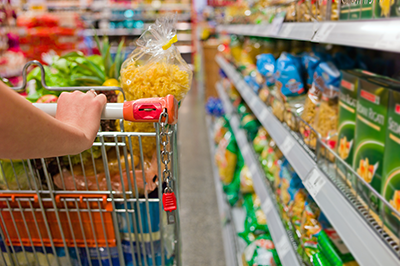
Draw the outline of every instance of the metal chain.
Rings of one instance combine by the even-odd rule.
[[[168,123],[168,114],[166,110],[164,110],[161,114],[159,119],[160,133],[160,138],[161,150],[160,155],[161,159],[161,163],[164,164],[164,169],[162,175],[163,179],[162,180],[167,183],[166,184],[166,188],[164,192],[172,192],[172,189],[170,185],[170,180],[172,176],[171,171],[168,165],[171,161],[172,151],[168,151],[167,148],[168,144],[170,143],[170,139],[169,130],[170,127]]]

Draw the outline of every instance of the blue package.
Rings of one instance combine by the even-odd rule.
[[[218,98],[213,97],[209,97],[206,104],[206,112],[210,115],[212,115],[218,117],[224,115],[223,105],[221,100]]]
[[[313,89],[311,90],[321,92],[324,97],[329,98],[333,98],[338,96],[339,92],[340,83],[341,77],[341,73],[332,62],[323,62],[319,64],[314,73]]]
[[[311,86],[313,81],[313,77],[315,70],[320,62],[321,61],[319,57],[313,55],[307,54],[306,54],[302,56],[302,62],[304,69],[305,67],[306,75],[306,84],[309,86]]]
[[[148,204],[149,208],[146,207],[146,202],[139,202],[139,209],[137,206],[136,202],[128,203],[128,210],[134,210],[134,212],[124,213],[126,212],[118,212],[117,215],[122,241],[122,246],[126,265],[134,265],[131,244],[132,243],[136,261],[138,261],[139,256],[142,260],[146,260],[148,265],[157,265],[159,260],[161,264],[161,241],[160,228],[161,222],[166,225],[165,216],[164,219],[160,219],[159,206],[159,201],[149,201]],[[165,226],[163,232],[164,239],[170,239],[173,235],[173,231],[167,229],[171,227]],[[172,249],[166,246],[166,240],[164,243],[165,259],[171,257],[172,251],[167,252]],[[115,205],[117,209],[125,209],[123,202]],[[154,251],[156,263],[152,264],[152,251]],[[138,240],[135,236],[135,228],[138,235]],[[137,245],[139,242],[139,248]]]
[[[257,59],[257,69],[261,75],[263,75],[266,79],[266,85],[269,86],[275,84],[275,80],[274,76],[276,60],[275,57],[271,54],[261,54],[256,57]]]
[[[277,87],[283,95],[289,97],[293,96],[297,96],[305,93],[304,85],[302,79],[302,68],[300,58],[296,57],[285,52],[283,52],[276,62],[276,70],[275,75],[276,83],[275,83]]]
[[[304,188],[304,186],[300,178],[289,162],[286,158],[284,158],[281,167],[279,174],[281,181],[280,185],[281,197],[282,202],[286,205],[288,205],[294,198],[299,189]]]
[[[250,87],[254,92],[254,93],[258,94],[259,89],[261,88],[260,86],[253,77],[249,75],[249,76],[244,77],[244,80]]]
[[[108,248],[104,247],[100,247],[98,248],[88,248],[88,250],[85,249],[87,248],[80,248],[79,250],[79,254],[82,266],[90,266],[88,265],[97,266],[119,266],[120,264],[119,256],[117,247],[110,247]],[[79,265],[77,264],[72,264],[75,265]]]
[[[139,265],[139,256],[141,261],[142,265],[155,266],[160,266],[164,264],[162,264],[161,249],[160,250],[161,245],[160,241],[153,242],[155,251],[154,254],[154,260],[152,256],[151,249],[146,247],[146,255],[141,250],[141,254],[138,255],[137,251],[137,247],[135,242],[133,242],[133,248],[131,246],[129,241],[123,240],[122,244],[124,259],[126,266],[130,266]],[[168,257],[167,255],[168,253],[165,249],[164,255],[164,259],[165,265],[172,265],[174,259],[172,256]],[[132,252],[132,248],[134,253],[135,263],[133,260]],[[155,263],[152,261],[156,260]]]

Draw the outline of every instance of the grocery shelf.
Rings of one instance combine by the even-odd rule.
[[[262,203],[262,209],[266,216],[268,222],[268,226],[277,251],[283,266],[298,266],[303,265],[298,261],[297,253],[293,247],[282,222],[280,218],[279,211],[271,190],[267,184],[265,175],[261,169],[260,165],[250,144],[246,137],[244,130],[240,128],[240,123],[238,115],[234,112],[233,107],[228,97],[221,84],[217,84],[217,91],[222,101],[225,113],[229,118],[229,122],[234,133],[236,140],[246,164],[250,171],[253,179],[253,186]]]
[[[276,28],[269,24],[246,25],[242,24],[234,25],[221,25],[217,26],[217,31],[221,32],[225,32],[233,34],[277,38],[327,43],[380,50],[396,52],[400,52],[400,41],[399,37],[400,31],[400,19],[384,19],[380,20],[348,21],[323,22],[284,23],[276,35]]]
[[[244,231],[245,212],[242,208],[230,207],[226,199],[222,186],[218,171],[214,161],[215,149],[215,145],[214,145],[212,128],[211,117],[207,116],[206,120],[209,136],[208,136],[210,148],[211,160],[216,190],[217,202],[223,230],[222,230],[224,245],[226,265],[238,266],[242,266],[241,256],[246,246],[246,244],[244,240],[238,237],[238,233]]]
[[[244,100],[263,126],[265,127],[280,149],[296,171],[311,195],[327,217],[356,259],[360,265],[380,265],[384,266],[395,265],[399,265],[399,259],[390,248],[387,243],[380,238],[377,232],[373,230],[367,221],[359,214],[327,175],[317,166],[315,158],[300,142],[296,134],[294,134],[276,118],[268,108],[244,81],[242,77],[231,64],[221,57],[217,56],[216,60],[229,78],[232,81]],[[259,187],[255,183],[255,188]]]
[[[99,36],[139,36],[143,33],[144,29],[126,29],[120,28],[122,29],[98,29],[94,30],[92,29],[87,29],[83,30],[82,34],[85,36],[95,36],[96,33]],[[192,37],[191,34],[185,33],[178,33],[177,36],[179,41],[191,41]]]

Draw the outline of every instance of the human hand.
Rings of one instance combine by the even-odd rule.
[[[79,91],[75,91],[71,93],[63,92],[60,96],[57,103],[56,119],[64,123],[74,127],[82,133],[84,138],[83,148],[89,149],[96,137],[96,135],[100,125],[101,113],[107,101],[105,94],[96,95],[91,89],[90,91],[83,93]]]

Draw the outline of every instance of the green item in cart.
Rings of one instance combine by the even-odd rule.
[[[312,262],[313,266],[332,266],[329,262],[327,258],[320,252],[316,252],[312,257]]]
[[[355,129],[356,119],[357,101],[358,79],[357,74],[351,70],[346,71],[342,71],[342,78],[340,86],[339,103],[338,134],[338,138],[337,153],[341,159],[343,159],[348,165],[352,165],[354,145],[355,143]],[[347,172],[345,166],[337,160],[336,162],[338,171],[343,177]]]
[[[332,266],[342,266],[348,263],[356,261],[335,230],[332,228],[327,228],[319,233],[318,238],[318,247],[322,253],[328,260]]]
[[[353,160],[352,166],[359,176],[372,186],[376,191],[380,192],[381,188],[382,172],[383,168],[385,143],[386,139],[387,119],[387,113],[389,98],[389,91],[390,85],[387,78],[363,71],[357,71],[356,73],[360,74],[359,80],[355,134],[355,142]],[[358,188],[363,199],[370,205],[372,210],[378,212],[379,204],[377,196],[360,182],[357,182]]]
[[[246,247],[243,253],[243,266],[277,266],[281,265],[281,263],[273,242],[270,236],[266,235],[260,235],[250,244]]]
[[[400,91],[390,91],[390,96],[388,114],[388,129],[386,135],[386,141],[383,167],[382,186],[381,194],[392,206],[396,210],[400,213],[400,145]],[[386,226],[392,231],[395,236],[391,236],[395,239],[399,238],[398,231],[400,227],[400,217],[386,206],[384,206],[384,221]]]

